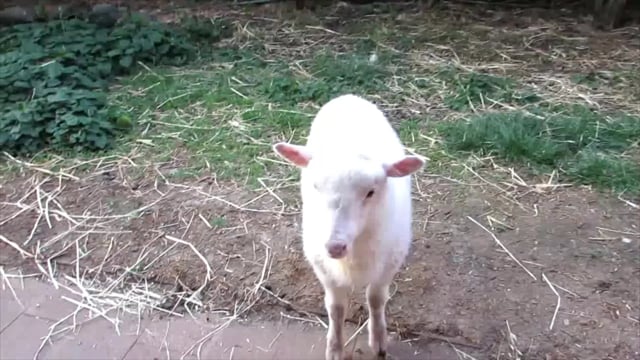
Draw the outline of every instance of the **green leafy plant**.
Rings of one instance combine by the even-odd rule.
[[[109,107],[106,97],[107,86],[116,76],[129,74],[139,62],[152,65],[181,65],[193,59],[196,54],[193,37],[187,30],[155,22],[134,14],[126,18],[113,28],[100,27],[80,19],[60,20],[43,23],[18,25],[0,30],[0,43],[4,51],[0,56],[0,148],[15,154],[30,154],[46,148],[85,150],[101,150],[111,146],[115,137],[131,126],[131,122],[119,110]]]

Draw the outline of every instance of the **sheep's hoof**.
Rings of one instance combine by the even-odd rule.
[[[387,359],[387,354],[385,350],[379,350],[377,354],[377,359],[379,360],[383,360]]]

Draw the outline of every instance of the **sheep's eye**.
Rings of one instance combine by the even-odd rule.
[[[374,194],[374,190],[371,190],[367,193],[366,198],[371,198]]]

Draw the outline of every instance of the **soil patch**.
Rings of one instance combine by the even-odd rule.
[[[618,200],[606,198],[582,189],[560,189],[549,195],[529,193],[515,202],[494,192],[453,183],[438,177],[422,176],[420,180],[415,209],[415,237],[410,258],[394,284],[388,313],[390,329],[405,339],[433,342],[440,336],[450,339],[468,354],[484,359],[507,355],[512,341],[529,358],[599,358],[638,359],[638,290],[640,286],[639,213]],[[295,188],[275,192],[285,205],[266,191],[253,193],[227,184],[223,186],[207,178],[197,183],[163,183],[161,178],[134,185],[116,175],[75,181],[63,181],[62,190],[49,205],[50,229],[43,215],[34,230],[39,211],[37,205],[8,221],[20,208],[14,204],[38,203],[36,192],[54,194],[59,185],[57,181],[44,182],[28,198],[23,198],[24,180],[3,185],[1,233],[38,257],[43,267],[47,258],[59,272],[75,275],[76,259],[80,258],[79,270],[86,279],[104,280],[123,275],[123,284],[145,282],[160,284],[173,296],[163,299],[163,307],[180,311],[185,297],[206,282],[202,297],[206,310],[233,314],[243,302],[252,301],[243,315],[256,320],[272,320],[283,317],[302,318],[315,322],[326,321],[321,288],[301,252]],[[24,272],[37,270],[33,259],[22,260],[6,243],[0,243],[0,262],[6,269],[19,268]],[[350,310],[349,323],[360,324],[367,319],[362,293],[356,293]],[[535,281],[499,247],[489,234],[467,218],[489,225],[505,247],[536,277]],[[552,330],[548,330],[558,300],[542,273],[557,290],[562,302]],[[200,255],[211,265],[210,281],[206,283],[207,269]]]

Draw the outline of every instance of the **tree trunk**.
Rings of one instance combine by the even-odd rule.
[[[597,27],[601,27],[607,30],[610,30],[620,25],[627,0],[594,0],[594,22]]]

